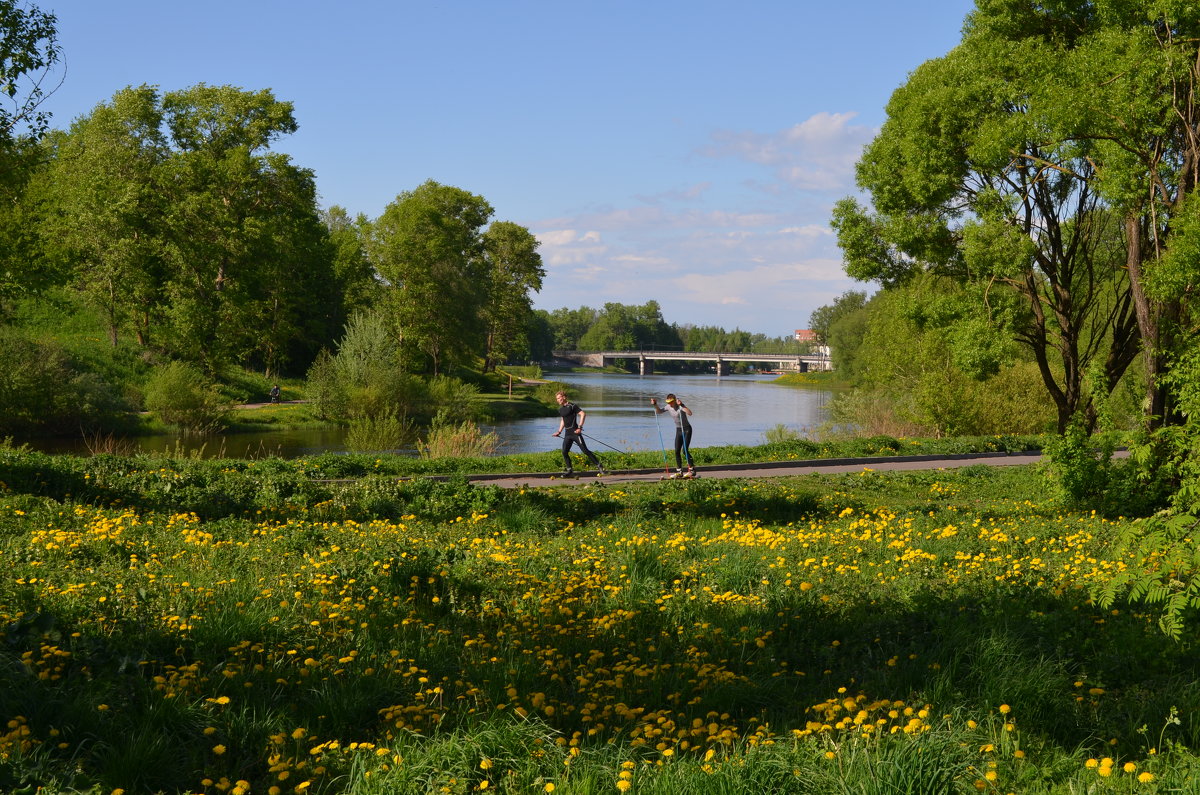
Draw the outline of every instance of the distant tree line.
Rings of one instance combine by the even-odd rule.
[[[672,323],[668,324],[663,318],[659,304],[652,300],[642,305],[630,306],[618,303],[606,303],[601,310],[585,306],[576,309],[562,308],[551,311],[536,310],[530,337],[534,358],[547,360],[552,351],[634,350],[787,353],[807,352],[809,346],[800,344],[792,336],[772,337],[736,329],[729,331],[719,327]]]

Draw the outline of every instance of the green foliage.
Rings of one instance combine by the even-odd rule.
[[[425,439],[418,442],[418,450],[421,456],[428,459],[474,457],[493,455],[500,445],[496,432],[483,432],[474,421],[467,419],[459,419],[452,409],[444,409],[435,416]]]
[[[638,350],[681,345],[679,337],[663,319],[660,306],[655,300],[640,306],[629,306],[617,303],[607,303],[577,342],[580,350]]]
[[[417,430],[412,420],[389,414],[381,414],[351,418],[345,440],[346,449],[357,452],[385,452],[396,451],[411,446],[417,435]]]
[[[835,322],[830,333],[836,372],[855,379],[859,389],[835,396],[831,408],[832,422],[874,432],[913,436],[947,436],[1042,432],[1055,420],[1055,410],[1044,394],[1041,369],[1035,363],[1021,360],[1002,330],[1004,325],[982,315],[969,290],[943,278],[919,274],[908,285],[878,293],[866,305]],[[854,329],[854,342],[840,342],[849,328]]]
[[[340,422],[381,418],[415,419],[426,414],[430,400],[427,384],[404,369],[396,348],[395,339],[386,313],[377,310],[370,313],[358,314],[350,319],[335,356],[323,351],[317,358],[308,374],[306,393],[318,417]]]
[[[221,397],[214,384],[210,381],[196,368],[184,362],[175,361],[157,368],[152,373],[145,387],[145,405],[148,410],[157,414],[163,421],[188,433],[202,434],[214,432],[224,426],[230,406]]]
[[[539,243],[529,230],[511,222],[499,221],[491,224],[483,234],[483,244],[485,255],[485,272],[488,283],[487,295],[482,310],[485,340],[483,352],[483,370],[488,373],[498,363],[528,351],[527,325],[532,312],[531,293],[540,291],[545,273],[541,258],[537,251]]]
[[[867,293],[859,291],[847,291],[834,300],[833,304],[822,306],[812,312],[809,321],[809,328],[816,334],[818,341],[822,344],[829,344],[831,327],[842,318],[847,315],[862,309],[867,303]]]
[[[429,180],[417,188],[400,194],[372,225],[368,248],[377,269],[391,286],[390,310],[399,333],[398,340],[413,353],[426,356],[434,375],[457,362],[462,362],[481,349],[483,338],[483,314],[488,285],[483,228],[494,211],[483,197]]]
[[[1187,630],[1200,607],[1200,549],[1195,540],[1196,521],[1192,516],[1176,514],[1155,516],[1124,528],[1118,547],[1134,564],[1116,573],[1112,579],[1096,590],[1098,603],[1104,608],[1110,608],[1120,600],[1155,611],[1158,615],[1158,624],[1164,633],[1176,640]]]
[[[610,792],[630,780],[630,791],[658,793],[895,793],[1187,791],[1199,768],[1194,608],[1184,609],[1177,643],[1156,633],[1142,612],[1095,605],[1082,579],[1101,580],[1127,558],[1111,542],[1131,527],[1046,504],[1043,478],[1031,468],[855,474],[772,481],[715,481],[513,491],[376,474],[350,484],[330,480],[336,464],[370,471],[379,457],[330,456],[304,461],[223,462],[54,457],[0,450],[0,554],[10,572],[0,583],[0,715],[9,716],[0,739],[0,788],[41,787],[47,792],[192,791],[224,776],[266,790],[282,772],[318,795],[407,791]],[[1146,550],[1189,543],[1178,527]],[[1200,562],[1171,554],[1163,565],[1197,570]],[[904,439],[880,437],[863,443],[903,451]]]
[[[76,368],[56,343],[33,339],[12,327],[0,327],[0,368],[7,374],[0,382],[0,433],[23,435],[84,433],[117,429],[124,425],[130,409],[123,397],[101,375]]]
[[[557,408],[556,396],[558,392],[569,392],[569,387],[566,383],[551,380],[537,385],[533,392],[533,396],[536,400],[544,405]]]
[[[1138,352],[1138,314],[1127,262],[1136,251],[1149,251],[1147,231],[1131,235],[1121,224],[1129,218],[1102,200],[1116,169],[1105,157],[1141,147],[1149,134],[1130,133],[1147,119],[1130,120],[1134,95],[1151,107],[1178,92],[1152,82],[1131,86],[1155,71],[1150,51],[1127,62],[1123,36],[1135,41],[1146,18],[1119,19],[1121,13],[1097,13],[1084,19],[1055,5],[1026,10],[1004,2],[982,5],[971,16],[961,44],[943,57],[923,63],[890,98],[886,123],[858,163],[858,183],[872,195],[870,209],[849,198],[836,204],[833,221],[850,275],[863,280],[881,280],[887,293],[937,275],[964,285],[962,296],[976,311],[954,311],[935,318],[951,364],[973,379],[989,377],[1013,361],[1012,342],[1020,344],[1038,363],[1043,392],[1054,405],[1060,433],[1077,411],[1092,412],[1091,402],[1115,389]],[[1101,393],[1084,388],[1085,375],[1094,362],[1105,369]],[[1099,145],[1095,124],[1109,128],[1114,139],[1131,134],[1136,143]],[[1122,121],[1114,122],[1105,107],[1111,100],[1122,103]],[[1111,80],[1114,58],[1130,67],[1120,80]],[[1143,327],[1140,334],[1149,340],[1159,332]],[[1160,147],[1139,162],[1162,156]],[[1098,95],[1120,94],[1100,103]]]

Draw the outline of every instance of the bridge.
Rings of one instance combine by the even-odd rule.
[[[774,365],[776,369],[797,372],[831,369],[829,356],[816,354],[786,354],[664,351],[555,351],[553,357],[575,362],[583,366],[602,368],[612,365],[619,360],[627,362],[637,361],[639,374],[645,375],[653,373],[653,362],[658,361],[697,361],[714,362],[718,376],[729,374],[729,364],[733,362],[743,362]]]

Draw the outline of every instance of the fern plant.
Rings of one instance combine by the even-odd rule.
[[[1194,535],[1198,520],[1192,515],[1163,512],[1145,521],[1133,523],[1120,543],[1133,562],[1128,568],[1118,573],[1094,594],[1097,603],[1107,610],[1120,600],[1148,606],[1160,611],[1158,622],[1160,629],[1171,638],[1179,640],[1189,617],[1200,605],[1200,549],[1195,545]]]

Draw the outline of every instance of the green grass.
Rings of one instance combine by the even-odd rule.
[[[608,793],[619,791],[665,793],[949,792],[1092,793],[1193,791],[1200,740],[1200,666],[1194,631],[1173,642],[1155,628],[1154,617],[1123,605],[1098,609],[1093,591],[1129,560],[1119,541],[1132,524],[1063,511],[1042,473],[1025,467],[682,483],[517,491],[369,475],[346,485],[316,483],[318,461],[221,462],[50,457],[8,450],[0,454],[0,791],[271,793],[511,792]]]

